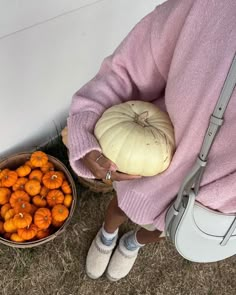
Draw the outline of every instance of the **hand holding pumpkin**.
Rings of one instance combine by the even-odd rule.
[[[108,170],[112,171],[111,172],[111,180],[115,181],[130,180],[139,178],[142,176],[136,175],[131,175],[119,172],[115,170],[117,170],[117,166],[110,160],[103,155],[100,157],[101,153],[95,150],[93,150],[85,155],[82,160],[84,165],[90,170],[97,179],[105,179]]]

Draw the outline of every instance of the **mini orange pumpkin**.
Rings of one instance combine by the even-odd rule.
[[[3,187],[4,188],[0,188],[0,205],[3,205],[9,202],[9,200],[11,193],[10,189]]]
[[[37,210],[39,208],[33,204],[31,204],[31,210],[30,214],[33,216]]]
[[[16,233],[12,233],[10,237],[10,240],[16,242],[23,242],[26,241],[22,238]]]
[[[25,185],[25,190],[30,196],[34,196],[38,194],[39,194],[40,190],[41,190],[41,186],[39,181],[37,180],[32,179],[32,180],[27,181]]]
[[[69,195],[65,195],[63,203],[67,208],[70,208],[72,203],[73,197],[72,199],[72,195],[68,194]]]
[[[29,177],[29,179],[39,180],[37,181],[41,182],[43,174],[44,173],[40,170],[38,169],[33,170],[30,174]]]
[[[40,191],[40,195],[43,197],[46,197],[49,191],[49,189],[47,187],[43,186]]]
[[[33,197],[32,200],[33,204],[38,207],[46,207],[47,203],[46,198],[42,196],[38,195],[37,195]]]
[[[48,205],[51,207],[52,207],[58,204],[62,204],[64,200],[64,196],[63,193],[59,190],[55,190],[57,189],[49,191],[46,197]]]
[[[24,190],[24,186],[25,184],[28,180],[28,179],[24,177],[19,177],[21,178],[18,178],[16,182],[12,187],[13,191],[20,190]]]
[[[42,239],[50,235],[50,230],[48,227],[47,229],[43,229],[38,231],[36,236],[38,239]]]
[[[1,217],[4,219],[6,212],[11,209],[11,207],[10,203],[8,203],[4,204],[1,208]]]
[[[51,211],[47,208],[40,208],[35,212],[34,217],[34,222],[36,226],[40,229],[46,229],[50,226],[52,219]]]
[[[2,170],[0,168],[0,179],[1,181],[3,177],[5,177],[10,170],[11,169],[6,168]]]
[[[10,209],[5,213],[4,220],[6,221],[12,218],[13,218],[16,213],[15,213],[14,209],[10,208],[12,209]]]
[[[69,211],[68,208],[63,205],[59,204],[60,205],[55,205],[52,209],[52,216],[55,221],[60,222],[64,221],[68,216],[69,215]]]
[[[60,175],[64,181],[66,178],[65,174],[61,171],[57,171],[58,175]]]
[[[31,170],[35,168],[37,168],[33,166],[30,160],[29,160],[25,162],[25,165],[29,166],[31,169]]]
[[[29,174],[30,174],[31,170],[31,168],[27,165],[23,165],[19,167],[16,169],[16,171],[19,177],[23,177]]]
[[[12,171],[8,169],[7,170],[9,171],[5,171],[4,175],[1,180],[2,184],[2,186],[6,187],[10,187],[14,185],[18,178],[18,174],[14,171]]]
[[[66,180],[64,180],[61,187],[62,191],[66,194],[71,194],[72,192],[71,188],[68,181]]]
[[[9,233],[12,233],[17,231],[17,228],[14,223],[13,218],[10,218],[12,219],[7,219],[9,220],[5,221],[3,227],[4,225],[4,230]]]
[[[19,213],[14,216],[13,221],[17,229],[24,228],[30,225],[32,221],[32,216],[30,214],[26,213]]]
[[[52,218],[52,223],[51,223],[54,227],[58,227],[57,228],[62,226],[64,222],[65,221],[60,222],[56,221],[53,219]]]
[[[28,194],[24,191],[22,190],[18,190],[12,193],[9,201],[12,207],[14,208],[17,203],[21,203],[23,201],[30,202],[30,198]]]
[[[25,201],[21,201],[23,202],[16,203],[14,208],[15,214],[22,213],[31,213],[32,208],[30,207],[32,207],[30,203]]]
[[[55,170],[54,169],[54,167],[53,163],[48,161],[45,165],[41,167],[41,171],[44,173],[51,171]]]
[[[30,224],[32,225],[25,227],[27,228],[18,229],[17,232],[20,237],[25,240],[29,240],[33,239],[36,235],[38,230],[37,226],[33,224]]]
[[[49,189],[55,189],[59,188],[62,184],[63,180],[62,176],[56,171],[50,171],[46,173],[45,173],[42,179],[43,184]]]
[[[31,155],[30,160],[33,166],[38,167],[43,167],[48,161],[48,157],[44,152],[40,151],[37,151],[35,152]]]

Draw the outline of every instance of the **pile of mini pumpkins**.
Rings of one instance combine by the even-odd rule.
[[[69,217],[69,212],[72,202],[72,189],[64,173],[56,170],[52,162],[49,161],[47,154],[41,151],[32,152],[30,159],[16,169],[12,170],[7,168],[0,170],[0,235],[4,238],[16,242],[24,242],[38,240],[45,238],[57,230],[65,221]]]

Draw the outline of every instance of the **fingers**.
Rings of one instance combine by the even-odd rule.
[[[137,175],[132,175],[123,173],[116,171],[111,171],[111,175],[110,180],[115,181],[125,181],[130,180],[139,179],[143,176]],[[106,174],[107,176],[108,171],[107,170]],[[106,176],[104,178],[107,179]]]
[[[102,153],[96,160],[96,163],[101,167],[108,170],[115,171],[117,170],[117,167],[115,163],[114,163],[103,155]]]
[[[137,179],[141,178],[141,176],[137,175],[131,175],[119,172],[116,170],[118,169],[115,163],[114,163],[99,152],[97,151],[92,151],[85,155],[85,156],[82,160],[84,164],[93,174],[97,179],[104,179],[108,181],[121,181]]]
[[[117,168],[115,164],[98,151],[91,151],[83,157],[82,161],[85,166],[90,170],[97,179],[100,179],[105,178],[106,174],[108,170],[113,171],[115,171]]]
[[[140,178],[142,177],[137,175],[133,175],[122,173],[117,171],[117,166],[111,161],[102,154],[95,160],[97,164],[99,164],[102,169],[102,170],[99,171],[104,174],[103,175],[101,178],[107,180],[112,180],[118,181],[136,179]]]

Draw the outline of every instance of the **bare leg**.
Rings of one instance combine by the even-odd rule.
[[[116,281],[128,275],[134,264],[138,255],[139,248],[143,245],[138,245],[137,242],[141,244],[146,244],[156,242],[160,240],[160,236],[161,232],[157,230],[153,231],[149,231],[143,228],[139,229],[136,234],[136,239],[133,231],[131,231],[122,236],[119,242],[119,247],[117,247],[112,256],[107,269],[106,275],[108,279],[112,281]]]
[[[141,244],[146,244],[150,243],[157,242],[162,239],[160,236],[162,232],[158,230],[150,231],[147,230],[143,228],[139,229],[136,235],[136,237],[137,241]]]
[[[125,213],[118,207],[118,203],[117,198],[115,195],[112,200],[110,202],[106,211],[104,224],[104,228],[108,233],[112,233],[122,224],[128,219]],[[157,230],[153,231],[149,231],[143,228],[139,229],[136,235],[137,241],[141,244],[146,244],[150,243],[157,242],[162,239],[158,236],[160,236],[162,232]]]
[[[109,204],[108,207],[106,211],[104,224],[104,228],[108,233],[112,233],[122,224],[127,220],[127,217],[125,213],[118,207],[118,203],[117,198],[115,195]]]

